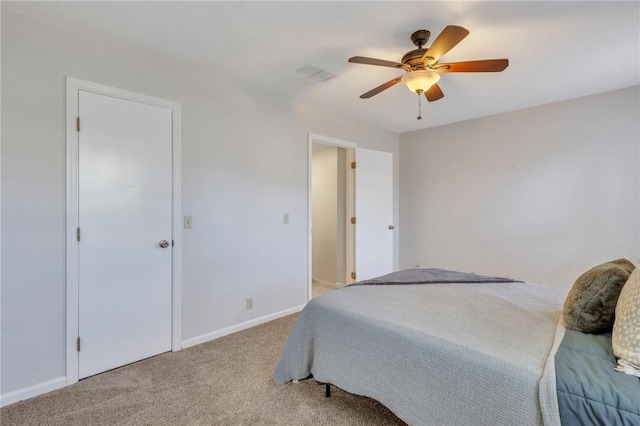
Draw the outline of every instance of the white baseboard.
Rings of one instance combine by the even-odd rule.
[[[203,343],[208,342],[227,335],[253,327],[286,316],[299,312],[306,306],[304,304],[289,309],[271,314],[229,327],[182,341],[182,348],[184,349]]]
[[[55,390],[65,387],[67,384],[67,380],[65,376],[61,377],[13,391],[0,395],[0,407],[2,407],[30,398]]]

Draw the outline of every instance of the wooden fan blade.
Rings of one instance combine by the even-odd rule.
[[[360,96],[360,98],[365,99],[369,98],[393,86],[399,82],[401,81],[402,76],[393,79],[367,92]]]
[[[469,33],[468,29],[458,26],[447,26],[438,36],[423,56],[421,61],[427,61],[427,63],[432,64],[436,62],[445,54],[466,37]]]
[[[470,61],[451,63],[440,63],[435,67],[434,67],[437,72],[441,73],[464,72],[502,72],[509,64],[508,59],[494,59],[492,60],[484,60]]]
[[[356,63],[370,65],[382,66],[394,68],[409,69],[407,65],[401,63],[390,61],[373,58],[364,57],[358,56],[354,56],[356,57],[349,58],[348,62],[352,63]]]
[[[444,97],[444,95],[441,89],[437,83],[433,85],[425,92],[425,96],[429,102],[437,101],[438,100]]]

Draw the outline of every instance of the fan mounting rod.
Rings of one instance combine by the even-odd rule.
[[[422,29],[412,33],[410,38],[414,45],[419,48],[408,52],[402,57],[401,62],[409,67],[413,70],[420,70],[425,69],[425,63],[422,58],[426,53],[428,49],[422,47],[429,41],[430,31]]]
[[[429,39],[430,35],[430,31],[422,29],[414,32],[411,36],[411,40],[415,46],[416,45],[419,49],[422,49],[422,46],[426,44]]]

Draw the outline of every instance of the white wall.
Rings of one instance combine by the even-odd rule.
[[[400,135],[401,267],[439,267],[515,278],[561,287],[569,287],[580,273],[600,262],[624,256],[637,263],[640,253],[640,172],[639,87],[626,89]]]
[[[363,147],[398,153],[398,136],[268,94],[243,89],[215,77],[210,71],[197,71],[144,52],[113,46],[4,10],[2,14],[2,194],[1,393],[5,395],[55,380],[65,375],[64,329],[65,299],[65,75],[183,103],[182,132],[183,214],[193,215],[193,229],[183,231],[182,338],[193,343],[232,327],[304,304],[307,299],[307,153],[309,132],[354,142]],[[254,297],[254,310],[245,310],[245,297]],[[290,213],[290,225],[282,225],[282,213]]]
[[[338,195],[338,148],[328,146],[317,150],[312,153],[312,278],[333,284],[337,281],[337,259]]]

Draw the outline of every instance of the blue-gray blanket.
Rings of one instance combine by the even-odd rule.
[[[367,280],[365,280],[350,284],[351,286],[360,285],[391,285],[414,284],[458,283],[492,283],[515,282],[523,282],[508,278],[492,277],[434,268],[423,268],[419,269],[411,269],[394,272],[386,275]]]
[[[640,425],[640,378],[614,371],[616,360],[612,352],[611,338],[610,334],[594,335],[567,330],[555,356],[557,393],[561,421],[563,426],[584,425]]]

